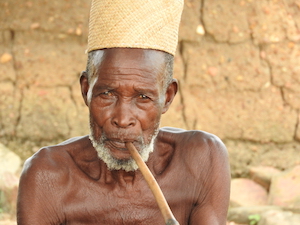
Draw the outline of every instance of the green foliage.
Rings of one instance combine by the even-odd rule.
[[[4,192],[0,190],[0,214],[4,213],[6,211],[5,202],[5,197]]]
[[[250,222],[249,224],[251,225],[255,225],[260,221],[261,217],[259,214],[252,214],[254,215],[249,215],[248,218]]]

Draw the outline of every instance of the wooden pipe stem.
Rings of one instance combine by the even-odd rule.
[[[142,174],[153,194],[159,207],[165,221],[166,225],[179,225],[174,216],[159,186],[151,172],[144,161],[142,159],[140,155],[133,144],[130,142],[126,142],[126,146],[134,160],[135,160]]]

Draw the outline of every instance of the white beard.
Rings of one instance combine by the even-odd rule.
[[[105,147],[104,140],[106,140],[106,134],[105,136],[104,132],[99,140],[95,140],[93,133],[91,128],[91,133],[89,137],[93,146],[97,152],[98,153],[98,157],[105,162],[109,170],[125,170],[126,172],[138,170],[138,166],[136,163],[133,158],[127,159],[117,159],[112,156],[110,152],[109,148]],[[150,153],[153,152],[154,148],[154,141],[158,133],[158,128],[154,133],[149,144],[145,144],[142,140],[142,147],[140,151],[139,152],[144,162],[148,160]]]

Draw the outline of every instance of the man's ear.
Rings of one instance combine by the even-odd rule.
[[[177,92],[178,88],[178,81],[176,79],[172,79],[172,81],[167,88],[165,95],[165,99],[164,106],[162,112],[163,115],[169,108]]]
[[[88,76],[86,71],[83,71],[81,74],[80,78],[81,92],[86,105],[88,106],[89,105],[88,102],[87,95],[89,88]]]

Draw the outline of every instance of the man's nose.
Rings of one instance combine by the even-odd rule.
[[[128,102],[118,101],[118,102],[115,106],[114,112],[112,118],[112,123],[113,125],[118,127],[119,128],[126,128],[130,127],[135,126],[136,122],[136,119],[133,112],[133,106]]]

